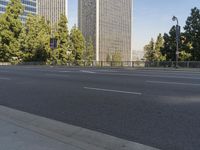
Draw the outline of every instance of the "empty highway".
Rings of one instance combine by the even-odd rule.
[[[199,150],[200,146],[200,72],[174,71],[148,70],[109,69],[85,68],[50,67],[39,66],[0,66],[0,105],[42,116],[85,128],[111,135],[164,150]]]

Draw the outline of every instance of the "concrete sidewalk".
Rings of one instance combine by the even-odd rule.
[[[70,125],[60,122],[41,117],[2,106],[0,106],[0,150],[61,150],[158,150],[158,149],[147,146],[141,144],[128,141],[107,135],[97,132]]]

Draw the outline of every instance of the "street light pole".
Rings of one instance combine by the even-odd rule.
[[[180,28],[178,18],[175,16],[173,16],[172,20],[177,22],[176,27],[176,68],[178,68],[178,64],[179,54],[179,48],[180,34]]]

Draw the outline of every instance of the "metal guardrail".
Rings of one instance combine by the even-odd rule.
[[[76,67],[74,66],[89,67],[123,67],[140,68],[175,68],[176,66],[176,62],[174,61],[153,62],[150,61],[79,61],[75,62],[68,62],[65,64],[63,64],[63,66]],[[200,68],[200,61],[179,61],[178,63],[178,67],[181,68]],[[19,63],[18,65],[48,65],[44,62],[21,62],[23,63]],[[11,65],[11,63],[1,63],[0,61],[0,66],[5,65]],[[49,65],[57,65],[53,63]]]
[[[176,66],[176,62],[174,61],[166,61],[162,62],[145,62],[145,66],[144,67],[154,67],[169,68],[175,68]],[[200,61],[179,61],[177,65],[179,65],[176,67],[181,68],[200,68]]]
[[[91,67],[125,67],[142,68],[148,68],[152,67],[154,68],[158,67],[167,68],[172,68],[176,67],[176,62],[174,61],[155,62],[146,61],[80,61],[76,62],[69,62],[63,65],[66,66],[74,66]],[[200,61],[182,61],[178,62],[178,67],[181,68],[200,68]],[[28,62],[24,63],[19,63],[22,65],[44,65],[47,63],[41,62]]]

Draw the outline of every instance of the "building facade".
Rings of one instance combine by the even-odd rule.
[[[38,13],[40,16],[44,16],[47,21],[49,21],[52,26],[56,25],[58,22],[60,18],[61,14],[63,14],[67,16],[68,8],[68,0],[38,0]]]
[[[26,19],[28,14],[33,14],[34,16],[37,12],[37,0],[21,0],[22,3],[24,7],[24,14],[20,17],[23,23],[24,22],[25,22]],[[9,2],[9,0],[0,0],[0,14],[4,13],[6,9],[6,7]]]
[[[94,43],[96,59],[98,61],[106,61],[108,56],[110,56],[117,51],[121,54],[122,61],[131,61],[132,59],[131,43],[132,15],[132,0],[79,0],[79,4],[78,13],[79,14],[78,21],[79,27],[83,34],[86,40],[91,37]]]

